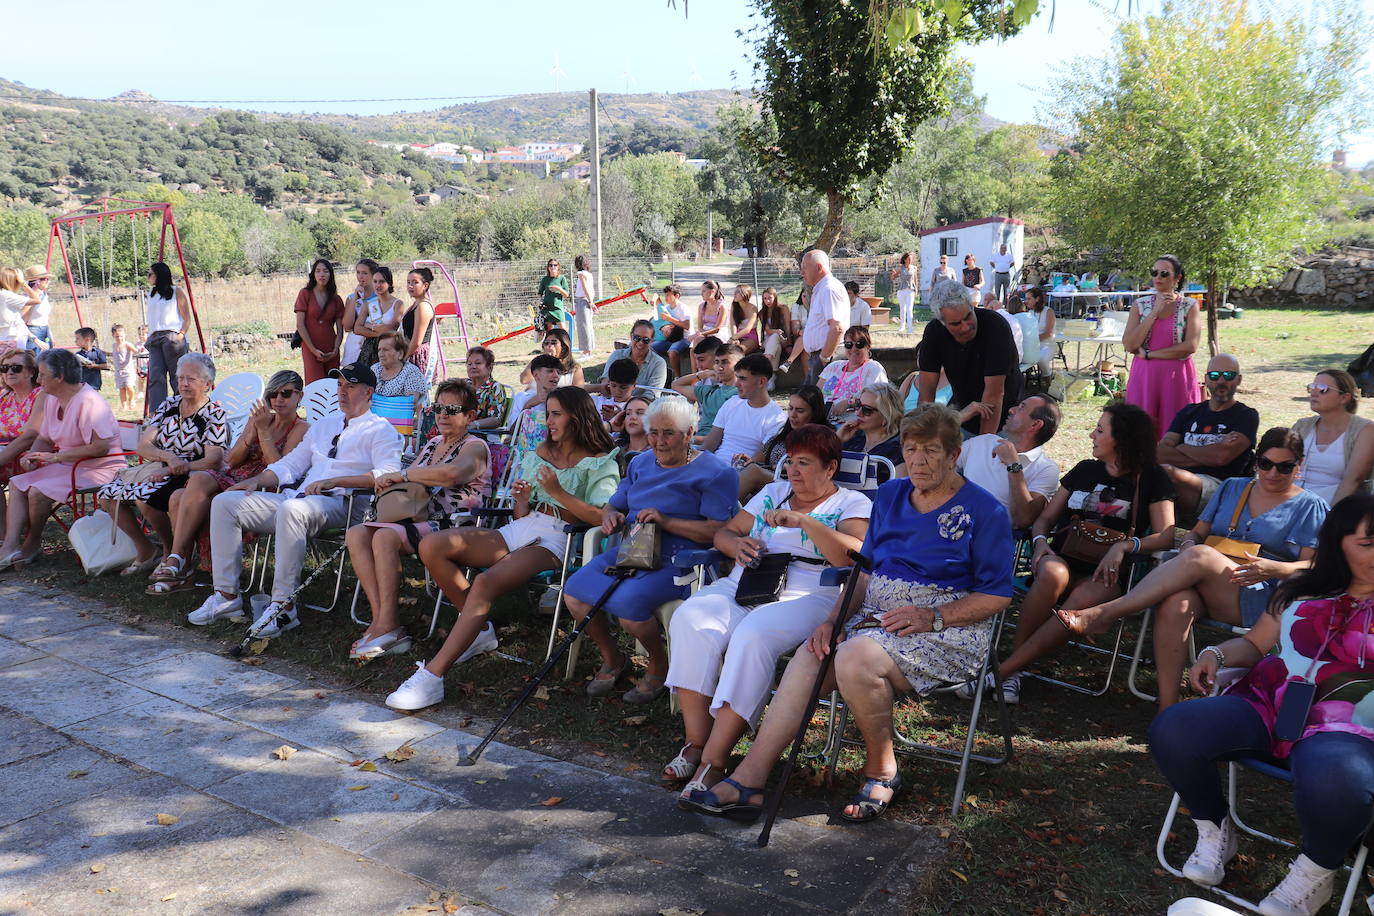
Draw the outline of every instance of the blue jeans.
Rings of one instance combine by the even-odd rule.
[[[51,348],[52,342],[49,326],[27,325],[28,329],[32,337],[46,344]],[[27,349],[35,351],[39,349],[32,339],[27,342]]]
[[[1169,707],[1159,714],[1149,729],[1150,751],[1162,774],[1176,790],[1194,818],[1220,824],[1229,810],[1217,762],[1249,758],[1276,763],[1270,752],[1270,733],[1256,709],[1238,697],[1221,696],[1192,700]],[[1301,851],[1323,868],[1337,868],[1368,831],[1374,816],[1374,741],[1349,733],[1323,732],[1294,743],[1287,762],[1292,778],[1294,804],[1302,833]]]
[[[669,352],[682,352],[691,348],[691,342],[685,337],[675,341],[671,341],[664,339],[656,341],[651,344],[651,349],[660,356],[666,357]]]

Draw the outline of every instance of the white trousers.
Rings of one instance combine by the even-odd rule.
[[[211,508],[210,525],[214,588],[229,595],[240,592],[244,531],[275,535],[275,568],[271,599],[278,602],[286,600],[299,584],[308,540],[323,530],[345,526],[348,522],[346,498],[341,496],[306,496],[293,498],[281,493],[265,492],[226,491],[214,497]]]
[[[574,308],[576,313],[573,318],[573,328],[576,338],[576,348],[581,350],[588,351],[595,349],[596,339],[594,324],[595,313],[589,301],[578,297],[574,302]]]
[[[686,689],[712,698],[711,714],[727,703],[734,712],[749,721],[751,732],[755,729],[773,686],[777,662],[783,654],[798,647],[828,615],[834,607],[840,589],[815,587],[787,588],[778,602],[746,609],[734,601],[737,582],[728,578],[717,580],[686,600],[673,614],[670,627],[670,663],[666,684],[673,689]]]
[[[904,289],[897,292],[900,309],[900,325],[903,333],[910,333],[914,330],[913,321],[913,315],[915,292],[911,289]]]

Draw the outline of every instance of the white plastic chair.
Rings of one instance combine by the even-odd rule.
[[[262,398],[265,388],[264,380],[256,374],[249,372],[241,372],[229,376],[217,382],[213,394],[214,399],[218,401],[224,409],[229,428],[231,442],[235,440],[245,425],[253,405]]]
[[[337,380],[329,378],[317,380],[306,385],[303,391],[303,403],[306,413],[307,422],[313,424],[338,410]]]

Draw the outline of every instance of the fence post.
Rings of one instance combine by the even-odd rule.
[[[751,261],[753,280],[753,287],[757,290],[759,286],[757,256],[750,259]]]

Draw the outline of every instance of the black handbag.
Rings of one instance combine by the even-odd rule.
[[[786,587],[789,566],[794,558],[790,553],[778,552],[761,555],[758,565],[744,567],[738,583],[735,598],[737,603],[745,607],[754,607],[759,605],[778,601]]]

